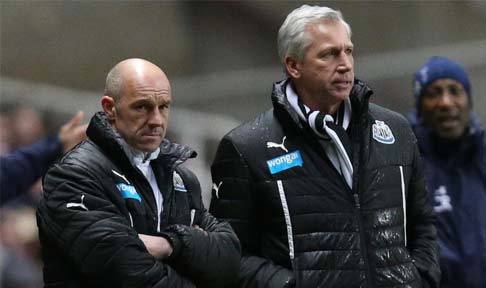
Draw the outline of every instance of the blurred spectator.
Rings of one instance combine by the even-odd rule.
[[[85,133],[87,125],[79,125],[83,118],[83,112],[78,112],[75,116],[61,127],[57,135],[46,137],[31,145],[17,149],[0,158],[0,205],[16,197],[20,196],[30,188],[45,172],[52,162],[65,152],[69,150],[86,137]],[[25,136],[21,141],[28,140]]]
[[[31,107],[19,106],[12,112],[10,116],[11,137],[11,145],[13,149],[14,149],[30,145],[36,142],[45,136],[45,129],[43,120],[39,112]]]
[[[4,113],[0,115],[0,123],[2,131],[0,135],[0,146],[6,154],[2,154],[0,158],[0,271],[0,287],[33,288],[42,286],[42,280],[40,260],[40,248],[37,231],[34,205],[38,197],[29,193],[42,191],[39,187],[30,188],[43,175],[52,162],[69,150],[86,137],[85,133],[87,125],[80,125],[84,115],[80,111],[60,128],[57,135],[41,138],[44,132],[44,127],[38,113],[29,108],[18,108],[11,114]],[[18,148],[9,152],[9,148],[16,145],[27,146]],[[37,141],[33,145],[31,141]]]
[[[4,113],[0,113],[0,156],[4,156],[5,155],[11,150],[10,143],[10,139],[12,138],[11,133],[10,124],[10,120],[8,116]]]
[[[39,254],[40,248],[35,220],[35,210],[31,207],[26,207],[19,209],[1,208],[0,229],[0,266],[1,276],[0,287],[7,288],[27,288],[42,287],[42,278],[40,260]]]
[[[414,92],[416,100],[416,109],[410,116],[424,162],[430,200],[438,217],[437,224],[441,251],[442,287],[458,287],[473,288],[486,287],[486,138],[485,132],[472,112],[471,86],[466,72],[458,63],[443,57],[432,57],[414,75]]]
[[[8,154],[10,151],[30,145],[45,137],[45,131],[44,120],[41,114],[36,110],[34,108],[20,105],[12,107],[7,114],[5,126],[7,135],[5,138],[5,152],[1,156]],[[28,204],[31,202],[37,202],[42,188],[40,176],[38,180],[33,182],[28,189],[23,189],[26,193],[20,193],[21,197],[15,198],[15,201],[11,201],[9,205],[21,205]]]

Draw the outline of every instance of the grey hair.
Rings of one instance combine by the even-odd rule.
[[[340,11],[334,10],[328,7],[302,5],[302,6],[292,11],[287,17],[279,30],[277,40],[279,57],[281,62],[285,66],[284,60],[287,55],[294,57],[297,61],[302,61],[305,55],[305,53],[311,41],[306,35],[306,27],[310,24],[327,21],[331,23],[339,22],[343,23],[351,38],[351,29],[348,23],[344,21],[343,17]]]
[[[111,69],[107,75],[104,94],[111,97],[117,102],[120,98],[122,91],[122,86],[123,82],[121,73],[119,65],[117,65]]]

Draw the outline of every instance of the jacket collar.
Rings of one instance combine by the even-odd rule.
[[[291,79],[289,78],[274,83],[271,97],[274,108],[278,116],[283,113],[289,116],[298,127],[302,129],[303,125],[297,113],[291,106],[286,97],[286,86],[291,84]],[[356,118],[366,122],[366,116],[368,111],[369,99],[373,93],[370,87],[360,80],[355,78],[354,84],[350,94],[350,98],[353,112],[351,117]]]
[[[104,112],[98,112],[92,117],[87,130],[87,136],[96,144],[101,147],[110,158],[125,161],[131,161],[124,148],[123,143],[125,142],[121,135],[115,130],[109,122]],[[186,146],[170,142],[168,139],[164,139],[159,147],[160,151],[157,158],[153,160],[166,166],[171,166],[186,161],[187,159],[196,157],[197,153],[192,149]]]

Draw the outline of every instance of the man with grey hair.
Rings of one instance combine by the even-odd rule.
[[[102,111],[93,116],[87,130],[88,139],[69,152],[56,164],[51,167],[44,178],[44,191],[38,207],[37,217],[42,248],[45,287],[171,287],[225,287],[234,277],[238,271],[240,256],[238,239],[228,223],[216,219],[203,207],[199,183],[195,175],[181,164],[197,155],[193,150],[165,139],[172,96],[170,83],[163,71],[151,62],[141,59],[127,59],[117,64],[108,75],[105,94],[101,99]]]
[[[212,168],[214,187],[210,210],[214,215],[230,222],[241,242],[243,254],[238,282],[238,287],[437,287],[440,276],[434,214],[429,206],[416,141],[406,119],[398,114],[368,102],[372,91],[366,84],[354,77],[353,46],[350,27],[343,19],[341,13],[330,8],[305,5],[291,12],[279,30],[278,41],[280,58],[288,78],[274,84],[272,96],[273,108],[228,133],[221,141]]]

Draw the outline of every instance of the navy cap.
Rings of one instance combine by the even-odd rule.
[[[460,82],[466,91],[471,100],[471,89],[469,80],[466,72],[460,64],[447,58],[438,56],[432,56],[414,75],[414,93],[418,108],[420,101],[420,97],[427,86],[436,80],[445,78],[449,78]]]

